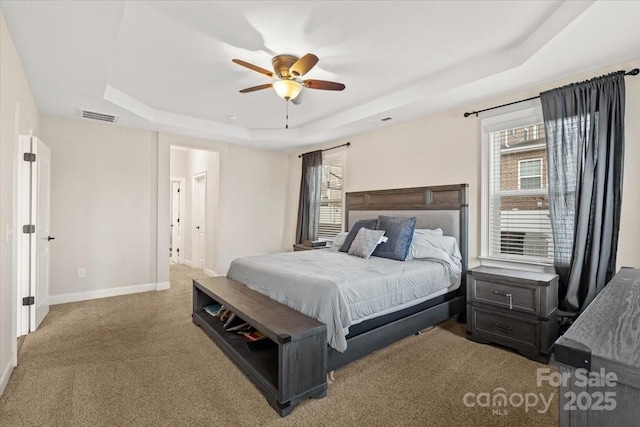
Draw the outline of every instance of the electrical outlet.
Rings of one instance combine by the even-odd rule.
[[[77,271],[77,278],[86,278],[86,269],[84,268],[78,268]]]

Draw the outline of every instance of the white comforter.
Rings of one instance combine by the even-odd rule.
[[[323,249],[239,258],[233,261],[228,272],[228,277],[248,287],[326,324],[329,345],[342,353],[347,349],[346,338],[350,326],[361,319],[426,296],[455,284],[460,276],[460,266],[447,260],[423,260],[399,261],[376,257],[365,259],[339,252],[334,249]]]

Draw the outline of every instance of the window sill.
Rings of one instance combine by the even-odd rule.
[[[486,256],[480,256],[481,265],[502,268],[507,268],[531,271],[536,272],[550,273],[555,274],[555,269],[552,263],[537,262],[526,260],[521,260],[497,258]]]

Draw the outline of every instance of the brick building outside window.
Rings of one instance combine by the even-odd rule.
[[[553,244],[549,216],[547,181],[547,159],[544,126],[541,122],[532,125],[497,131],[490,134],[491,145],[490,150],[489,234],[489,255],[500,258],[516,258],[548,263],[553,257]]]

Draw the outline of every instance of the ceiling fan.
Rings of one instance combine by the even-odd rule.
[[[300,58],[292,55],[281,55],[275,56],[272,60],[273,72],[239,59],[233,59],[232,62],[272,78],[276,79],[274,82],[251,87],[240,90],[240,93],[246,93],[269,88],[273,88],[280,97],[298,104],[295,100],[300,93],[303,87],[311,89],[341,91],[345,89],[345,85],[341,83],[321,80],[308,79],[302,80],[301,77],[311,70],[319,60],[316,55],[309,53]]]

